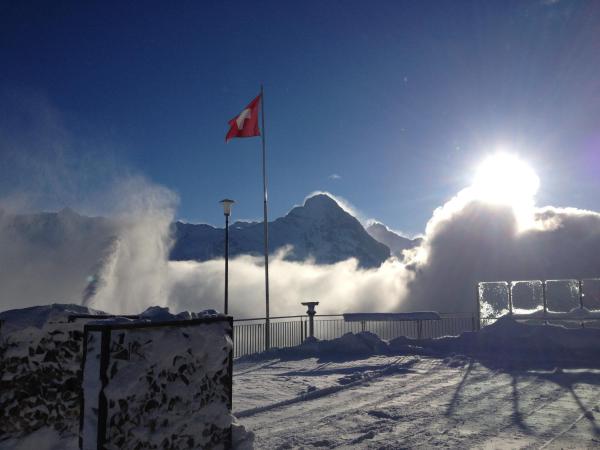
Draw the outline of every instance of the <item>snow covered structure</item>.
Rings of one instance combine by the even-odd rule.
[[[540,280],[480,282],[477,287],[477,306],[480,319],[484,324],[492,322],[496,319],[508,314],[518,320],[558,321],[564,324],[569,322],[594,323],[600,320],[600,279],[563,279],[561,280]]]
[[[85,443],[94,442],[84,448],[135,448],[139,443],[147,448],[217,448],[230,446],[232,427],[236,427],[231,411],[232,363],[232,319],[214,312],[170,314],[167,308],[150,308],[139,316],[117,317],[76,305],[54,304],[23,309],[0,312],[0,449],[25,448],[40,448],[72,450]],[[103,430],[103,446],[97,446],[100,435],[96,432],[89,433],[92,426]]]
[[[87,314],[92,316],[100,312],[75,305],[54,304],[0,313],[0,319],[3,323],[0,334],[0,443],[9,439],[19,439],[43,428],[52,428],[60,438],[74,437],[78,432],[80,387],[79,376],[81,365],[84,321],[70,322],[68,317],[73,314]]]
[[[84,449],[155,448],[171,449],[194,448],[229,448],[231,444],[232,360],[232,319],[224,316],[206,318],[157,322],[141,322],[103,321],[85,326],[85,359],[83,369],[83,391],[80,447]]]

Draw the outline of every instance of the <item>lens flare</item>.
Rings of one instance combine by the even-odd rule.
[[[525,228],[532,216],[535,196],[539,188],[540,180],[536,173],[523,161],[516,156],[508,153],[498,153],[490,156],[477,168],[471,188],[477,198],[490,203],[509,205],[513,207],[521,228]]]

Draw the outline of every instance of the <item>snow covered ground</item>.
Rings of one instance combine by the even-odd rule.
[[[487,361],[463,356],[429,357],[414,355],[386,355],[355,357],[331,354],[314,357],[286,356],[283,352],[276,356],[239,360],[234,366],[234,413],[243,425],[255,433],[255,448],[482,448],[600,448],[600,361],[570,361],[564,368],[528,363],[527,357],[501,364],[492,354]]]
[[[458,337],[416,340],[401,337],[387,343],[371,333],[348,334],[329,341],[306,340],[301,346],[240,358],[234,364],[233,411],[240,423],[255,433],[254,449],[297,448],[476,448],[483,449],[510,448],[600,448],[600,328],[566,328],[550,325],[527,325],[505,317],[477,332],[467,332]],[[0,434],[0,449],[64,450],[77,448],[76,431],[61,436],[49,426],[17,439],[7,439]],[[20,333],[58,319],[53,312],[59,305],[24,311],[27,321],[20,312],[1,312],[0,319],[7,320],[2,333]],[[236,425],[233,437],[238,449],[250,449],[252,439]],[[152,309],[148,314],[161,318],[167,311]]]

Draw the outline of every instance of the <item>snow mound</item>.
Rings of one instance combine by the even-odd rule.
[[[338,338],[332,340],[322,341],[315,338],[308,338],[300,345],[294,347],[282,348],[275,348],[268,351],[257,354],[244,356],[238,359],[238,361],[252,360],[268,358],[294,359],[311,357],[346,358],[353,356],[364,357],[374,355],[384,355],[389,354],[389,348],[387,342],[383,341],[375,333],[367,332],[353,333],[349,332]]]
[[[105,315],[105,312],[74,304],[63,304],[55,303],[53,304],[37,306],[0,312],[0,320],[2,323],[0,330],[3,334],[9,333],[31,327],[39,329],[43,328],[48,324],[68,322],[68,317],[72,315]]]
[[[194,312],[185,311],[175,314],[170,312],[169,307],[152,306],[148,308],[139,315],[139,319],[145,320],[156,321],[186,320],[201,318],[218,317],[225,316],[213,309],[204,310],[196,313]]]
[[[445,363],[451,367],[463,366],[469,361],[469,357],[474,357],[480,360],[501,362],[526,361],[534,365],[564,363],[594,363],[600,366],[600,328],[568,328],[558,325],[539,325],[519,322],[507,316],[476,332],[465,332],[458,336],[427,339],[414,339],[406,337],[399,337],[387,342],[370,332],[348,333],[339,338],[328,341],[309,338],[301,345],[288,348],[277,348],[258,354],[245,356],[237,360],[242,361],[270,358],[295,359],[314,357],[331,359],[380,355],[421,355],[447,358]]]
[[[558,325],[537,325],[518,322],[509,316],[506,316],[477,332],[466,332],[456,337],[446,337],[435,339],[414,340],[403,337],[390,341],[390,349],[395,352],[414,352],[420,349],[440,355],[455,353],[474,356],[479,358],[501,362],[506,361],[528,361],[532,364],[548,362],[571,362],[580,361],[600,363],[600,328],[568,328]]]
[[[37,306],[0,312],[0,331],[3,335],[30,328],[44,329],[47,325],[55,324],[68,323],[71,316],[80,317],[84,316],[88,319],[93,319],[96,315],[101,322],[88,322],[92,323],[103,323],[137,321],[160,321],[183,320],[220,317],[224,315],[213,309],[209,309],[198,312],[185,311],[178,313],[171,313],[168,307],[153,306],[148,308],[139,315],[127,316],[117,316],[98,310],[75,304],[69,304],[53,303],[53,304]]]
[[[224,317],[226,316],[213,309],[209,309],[198,312],[193,312],[185,311],[178,313],[171,313],[169,307],[151,306],[138,315],[126,316],[111,316],[108,318],[98,317],[98,321],[90,322],[92,324],[109,324],[143,322],[162,322],[188,320],[203,318],[211,318]]]
[[[361,332],[356,334],[352,333],[347,333],[339,338],[328,341],[322,341],[319,350],[321,354],[326,354],[333,355],[337,354],[344,355],[348,354],[355,355],[362,355],[367,356],[379,354],[387,354],[389,351],[387,343],[381,340],[376,334],[369,332]]]

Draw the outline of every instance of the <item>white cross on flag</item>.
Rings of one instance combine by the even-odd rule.
[[[229,121],[230,128],[226,136],[225,141],[227,142],[233,138],[238,138],[260,136],[260,130],[258,124],[258,115],[261,96],[260,94],[250,102],[250,103],[240,114]]]

